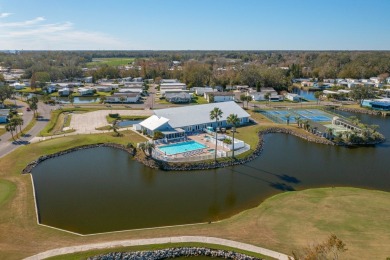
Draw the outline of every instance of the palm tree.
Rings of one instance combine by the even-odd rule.
[[[71,93],[68,97],[69,102],[73,105],[74,101],[74,97]]]
[[[32,96],[30,100],[31,103],[38,103],[38,98],[36,96]]]
[[[301,119],[301,117],[299,116],[295,116],[294,118],[298,126],[299,127],[300,127]]]
[[[322,92],[321,91],[317,91],[314,93],[315,99],[316,97],[317,105],[318,105],[320,101],[320,96],[321,98]]]
[[[140,149],[144,152],[145,155],[146,143],[144,142],[142,143],[140,143],[138,147]]]
[[[248,106],[250,101],[254,100],[252,98],[252,96],[248,96],[250,95],[246,96],[246,100],[245,100],[247,103],[247,110],[249,107]]]
[[[46,104],[47,104],[50,99],[50,97],[48,93],[46,91],[42,97],[43,102]]]
[[[22,132],[22,129],[21,128],[24,123],[24,121],[22,117],[18,117],[17,120],[17,122],[19,126],[20,132]]]
[[[122,96],[121,97],[120,95],[119,100],[122,104],[126,101],[126,97]]]
[[[152,156],[152,151],[154,150],[155,146],[156,145],[152,142],[147,142],[145,145],[145,149],[147,150],[150,157]]]
[[[328,128],[326,129],[327,137],[327,138],[331,140],[332,138],[333,133],[333,129],[332,128]]]
[[[304,120],[303,123],[304,129],[307,130],[308,129],[310,125],[309,126],[309,121],[308,120]]]
[[[32,109],[34,113],[34,116],[36,116],[36,112],[38,108],[38,106],[37,102],[31,102],[30,107],[31,111]]]
[[[110,128],[112,130],[117,134],[118,137],[119,135],[118,128],[119,130],[119,128],[117,120],[114,120]]]
[[[106,96],[100,96],[100,103],[104,104],[104,103],[106,100]]]
[[[210,119],[213,120],[215,119],[216,125],[216,129],[218,126],[218,122],[220,118],[221,118],[223,113],[222,110],[217,107],[216,107],[211,111],[210,112]],[[216,138],[215,147],[215,162],[216,164],[217,152],[217,141],[218,143],[217,134],[217,129],[215,132],[215,140]]]
[[[291,115],[289,114],[288,114],[285,116],[287,125],[289,125]]]
[[[230,114],[227,118],[227,123],[232,125],[233,140],[232,145],[233,145],[232,148],[232,158],[234,158],[234,135],[236,131],[236,125],[237,127],[240,123],[240,120],[237,115],[238,114]]]
[[[269,104],[269,100],[271,95],[268,91],[264,96],[264,97],[267,101],[267,104]]]
[[[24,93],[23,92],[22,97],[24,97],[27,102],[27,98],[29,95],[29,93]]]
[[[22,126],[24,121],[23,120],[21,117],[13,117],[11,120],[12,123],[14,124],[16,132],[17,132],[17,126],[19,126],[19,129],[21,133],[22,131],[21,126]]]
[[[12,122],[8,122],[10,123],[6,124],[5,128],[7,132],[10,132],[13,139],[15,142],[15,139],[13,133],[16,129],[16,127],[14,123]]]

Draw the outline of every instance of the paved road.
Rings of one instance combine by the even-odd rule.
[[[0,158],[11,152],[20,146],[29,144],[32,138],[39,134],[39,133],[46,125],[50,119],[50,113],[55,107],[47,105],[41,102],[38,105],[38,112],[40,116],[37,121],[37,122],[31,130],[22,137],[21,137],[15,141],[7,141],[12,138],[10,133],[7,133],[1,136],[0,147]],[[33,117],[33,111],[27,112],[26,110],[27,104],[20,101],[16,101],[18,106],[23,110],[23,115],[24,123],[22,128],[29,124]]]
[[[156,104],[155,100],[157,92],[157,88],[156,90],[157,84],[151,84],[148,91],[149,92],[149,96],[147,96],[146,100],[144,102],[145,109],[152,109],[155,105]]]
[[[276,259],[287,260],[288,256],[284,254],[278,252],[248,244],[225,239],[216,238],[214,237],[192,236],[182,236],[178,237],[170,237],[150,239],[126,240],[101,243],[89,244],[78,246],[67,247],[50,250],[24,259],[27,260],[32,260],[43,259],[59,255],[85,251],[92,250],[109,248],[116,247],[123,247],[145,245],[173,243],[196,242],[214,244],[227,246],[239,249],[262,254],[268,256],[272,257]]]

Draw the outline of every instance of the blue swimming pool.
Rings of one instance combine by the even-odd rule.
[[[178,143],[159,147],[160,150],[168,155],[172,155],[181,153],[188,152],[200,149],[206,148],[206,146],[195,141],[190,141],[186,142]]]
[[[144,120],[123,120],[125,121],[120,121],[118,124],[119,127],[127,127],[131,126],[135,124],[137,124],[143,121]]]

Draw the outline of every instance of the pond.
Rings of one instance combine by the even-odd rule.
[[[124,121],[120,121],[118,124],[119,127],[129,127],[135,124],[138,124],[144,120],[123,120]]]
[[[150,169],[131,159],[126,152],[112,148],[95,148],[76,152],[45,161],[36,167],[32,172],[36,193],[38,209],[41,223],[83,234],[203,222],[217,221],[258,205],[267,198],[282,191],[299,190],[314,187],[345,186],[368,188],[390,191],[390,142],[388,141],[375,147],[364,147],[356,148],[334,147],[311,143],[292,136],[280,134],[266,135],[264,150],[261,156],[253,161],[244,165],[207,171],[169,172]],[[381,132],[390,139],[390,125],[388,119],[363,115],[358,115],[364,122],[381,125]],[[345,117],[351,114],[342,113]]]
[[[293,94],[294,93],[299,95],[308,101],[315,101],[317,100],[314,95],[315,91],[312,91],[302,90],[298,88],[294,88],[293,90]]]

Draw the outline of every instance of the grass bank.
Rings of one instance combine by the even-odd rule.
[[[11,182],[4,180],[0,180],[0,207],[7,202],[10,197],[12,196],[16,189],[16,186]]]

